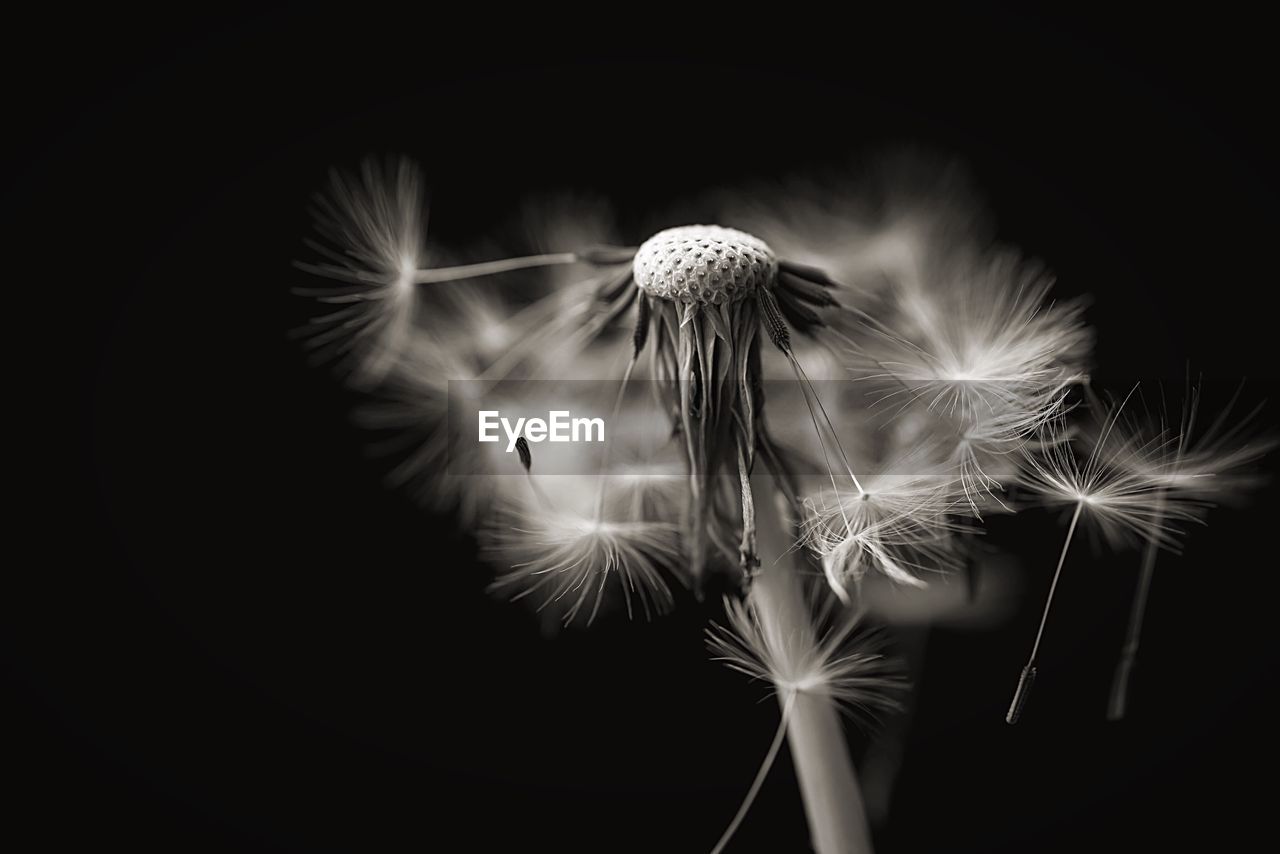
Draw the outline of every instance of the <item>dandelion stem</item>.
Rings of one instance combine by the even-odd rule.
[[[795,691],[789,691],[783,703],[781,718],[778,728],[753,782],[734,817],[710,854],[721,854],[749,810],[777,756],[786,735],[795,697]]]
[[[1064,563],[1084,506],[1083,500],[1078,500],[1076,504],[1056,567],[1031,652],[1023,669],[1019,683],[1005,720],[1010,724],[1016,723],[1020,717],[1028,694],[1036,676],[1036,662],[1039,648],[1044,632]]]
[[[1125,640],[1113,678],[1109,699],[1107,718],[1114,721],[1123,719],[1127,711],[1128,690],[1139,647],[1144,618],[1159,548],[1156,540],[1149,540],[1145,547],[1138,587],[1133,601]],[[1155,524],[1160,525],[1163,520],[1163,493],[1157,499]]]
[[[815,851],[819,854],[870,854],[872,847],[861,794],[839,718],[832,700],[823,693],[796,692],[787,728],[789,744]],[[754,493],[764,499],[756,503],[756,521],[762,565],[752,585],[752,595],[765,631],[787,639],[798,647],[816,643],[815,632],[803,590],[799,570],[783,558],[796,556],[784,506],[786,500],[774,478],[758,474],[752,478]]]

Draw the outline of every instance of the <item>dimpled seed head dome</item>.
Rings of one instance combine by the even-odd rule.
[[[718,304],[735,301],[753,292],[756,287],[771,284],[777,272],[777,260],[772,250],[761,240],[742,231],[713,225],[691,225],[668,229],[657,233],[641,245],[634,258],[633,273],[637,285],[650,296],[676,301]]]

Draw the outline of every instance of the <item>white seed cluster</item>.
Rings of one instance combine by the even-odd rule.
[[[688,225],[658,232],[639,247],[633,262],[633,274],[638,287],[651,296],[675,301],[717,304],[735,301],[753,292],[756,287],[770,285],[777,273],[777,260],[772,250],[761,240],[742,231],[713,225]]]

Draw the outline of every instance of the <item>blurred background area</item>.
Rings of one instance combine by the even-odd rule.
[[[305,207],[332,167],[353,168],[365,154],[406,154],[422,164],[431,186],[431,236],[443,247],[518,246],[527,202],[569,192],[608,199],[620,234],[634,242],[717,193],[789,177],[853,174],[885,153],[911,150],[961,163],[985,200],[995,235],[1052,266],[1060,295],[1091,294],[1099,382],[1183,381],[1188,361],[1222,402],[1246,375],[1245,401],[1274,396],[1275,132],[1266,125],[1272,70],[1258,29],[1238,20],[1013,18],[1001,13],[716,21],[573,17],[536,23],[356,12],[334,19],[290,6],[174,18],[116,11],[16,23],[4,68],[19,134],[6,139],[5,230],[32,272],[17,271],[15,288],[51,300],[52,309],[14,321],[34,338],[13,365],[70,408],[65,416],[15,397],[50,443],[28,505],[40,516],[38,548],[11,565],[2,636],[10,720],[8,833],[34,832],[24,851],[123,841],[134,851],[373,851],[441,848],[450,834],[479,850],[709,850],[745,793],[778,719],[763,689],[707,659],[702,631],[719,606],[681,599],[674,614],[649,624],[612,620],[545,639],[537,618],[483,592],[492,575],[456,524],[387,489],[342,391],[285,335],[307,312],[289,292],[309,222]],[[1242,510],[1223,510],[1158,569],[1127,721],[1105,722],[1107,694],[1140,556],[1076,553],[1062,580],[1032,705],[1016,729],[1002,720],[1060,547],[1061,519],[1038,511],[992,520],[987,540],[1015,555],[1012,617],[980,630],[952,621],[898,637],[920,680],[891,791],[875,795],[880,852],[1117,850],[1171,844],[1242,848],[1263,825],[1273,788],[1252,776],[1275,761],[1273,489]],[[805,851],[804,814],[785,750],[735,840],[732,851]]]

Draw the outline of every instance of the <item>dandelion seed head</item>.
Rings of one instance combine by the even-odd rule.
[[[737,301],[753,292],[756,287],[769,285],[777,274],[778,262],[772,250],[763,241],[745,232],[714,225],[690,225],[660,231],[644,242],[637,251],[632,265],[637,286],[650,296],[687,303],[714,304]]]

